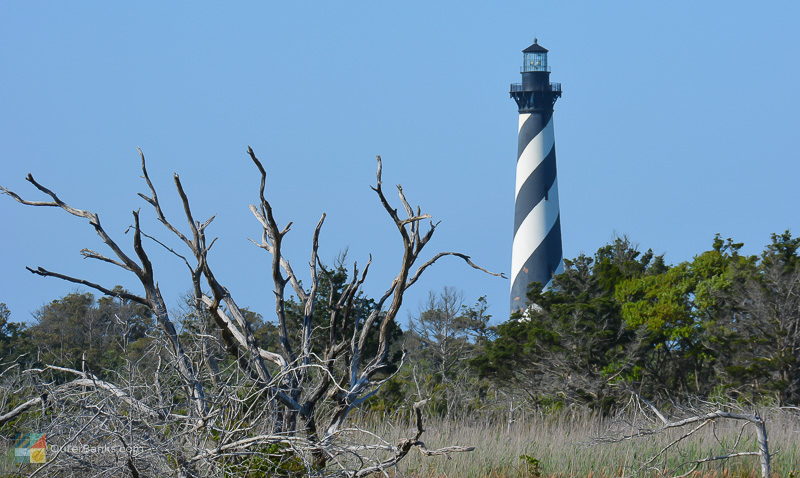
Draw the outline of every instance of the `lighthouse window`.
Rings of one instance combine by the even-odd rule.
[[[547,71],[547,58],[546,53],[542,52],[531,52],[524,55],[523,71]]]

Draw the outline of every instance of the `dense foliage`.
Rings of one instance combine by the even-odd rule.
[[[690,261],[670,266],[650,251],[642,253],[624,237],[599,249],[593,258],[585,255],[565,262],[565,272],[554,279],[553,287],[543,293],[533,284],[528,298],[536,305],[495,328],[496,337],[473,363],[480,374],[524,391],[534,401],[545,404],[585,404],[605,411],[618,404],[627,389],[651,396],[715,398],[724,395],[735,399],[793,404],[800,402],[800,262],[797,257],[800,240],[787,233],[772,235],[772,240],[760,256],[740,255],[742,244],[716,237],[710,250],[700,253]]]

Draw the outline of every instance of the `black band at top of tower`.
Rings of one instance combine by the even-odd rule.
[[[553,83],[549,82],[549,72],[526,72],[522,73],[523,78],[523,83],[512,84],[510,88],[510,95],[518,105],[519,113],[537,113],[552,112],[556,100],[561,97],[562,92],[560,83]]]

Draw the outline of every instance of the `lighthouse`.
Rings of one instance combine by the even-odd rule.
[[[561,84],[550,82],[550,70],[548,64],[548,51],[535,40],[533,44],[523,50],[522,82],[510,86],[510,95],[517,104],[519,113],[518,150],[516,168],[515,205],[511,276],[511,312],[523,310],[528,304],[526,293],[530,284],[536,282],[543,287],[548,287],[554,275],[562,271],[562,247],[553,118],[553,106],[561,94]]]

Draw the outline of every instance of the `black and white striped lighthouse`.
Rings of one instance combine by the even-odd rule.
[[[522,83],[511,85],[510,96],[517,102],[519,112],[518,151],[516,168],[515,206],[511,277],[511,312],[519,311],[528,304],[526,293],[531,282],[537,282],[544,287],[548,286],[553,276],[562,271],[562,249],[553,122],[553,105],[561,95],[561,84],[551,83],[547,56],[549,51],[534,40],[534,44],[523,50]]]

